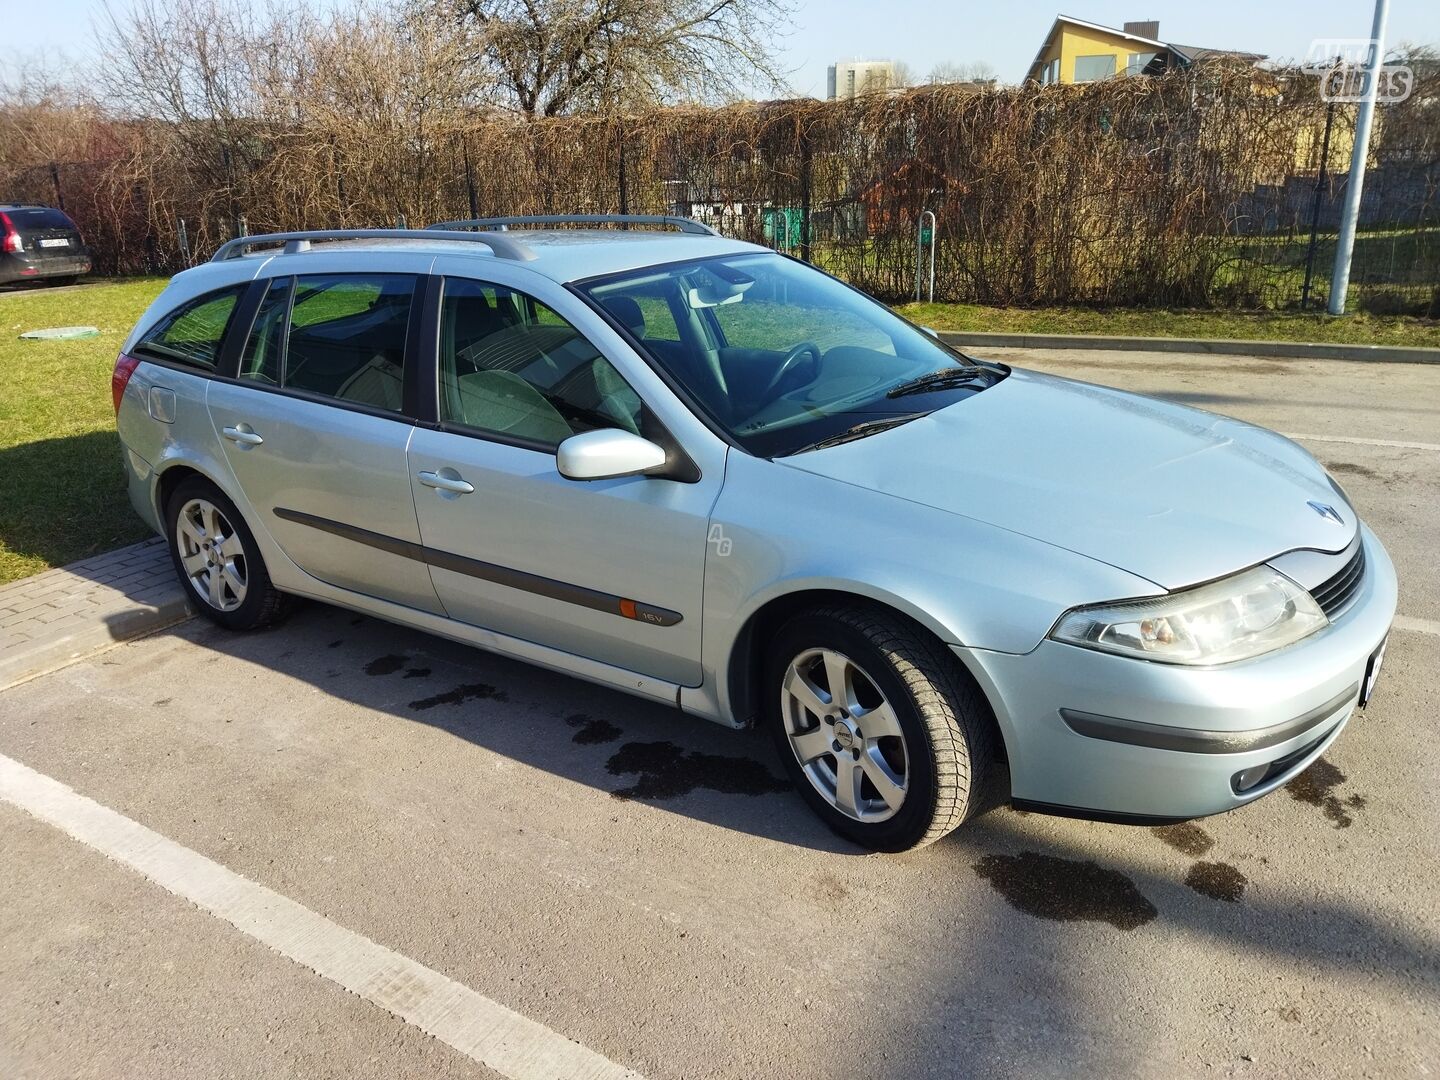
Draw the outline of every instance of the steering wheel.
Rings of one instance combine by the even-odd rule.
[[[767,401],[778,395],[779,388],[785,379],[800,363],[803,357],[808,354],[814,367],[818,369],[821,359],[821,351],[818,345],[812,341],[803,341],[790,349],[760,395],[760,400]]]

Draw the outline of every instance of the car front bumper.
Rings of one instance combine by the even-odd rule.
[[[1368,570],[1353,605],[1326,628],[1289,647],[1248,661],[1206,668],[1154,663],[1048,640],[1024,656],[959,647],[955,650],[986,691],[1001,727],[1009,759],[1012,796],[1018,806],[1123,821],[1181,820],[1235,809],[1271,792],[1309,765],[1338,736],[1356,709],[1372,659],[1385,640],[1396,610],[1397,582],[1391,561],[1375,535],[1361,525]],[[1248,786],[1237,790],[1237,777],[1249,770]]]

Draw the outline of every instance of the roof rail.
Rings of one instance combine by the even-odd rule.
[[[242,257],[251,249],[262,246],[283,244],[285,255],[309,250],[313,243],[365,239],[400,239],[434,241],[452,240],[487,245],[496,257],[519,261],[529,261],[535,258],[533,251],[517,239],[493,234],[479,235],[475,232],[457,231],[441,231],[433,227],[425,230],[393,229],[315,230],[252,235],[235,238],[221,245],[212,257],[211,262],[219,262]]]
[[[664,215],[608,214],[575,214],[465,219],[437,223],[426,227],[430,230],[470,229],[503,231],[513,226],[547,224],[632,224],[673,226],[686,234],[720,236],[718,232],[701,222],[687,217]]]

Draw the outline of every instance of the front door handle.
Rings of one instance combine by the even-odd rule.
[[[421,484],[445,492],[456,494],[468,494],[474,491],[473,485],[465,481],[452,469],[447,468],[437,471],[421,471],[417,473],[417,478]]]
[[[227,426],[222,429],[223,436],[243,447],[257,446],[263,443],[263,438],[245,423],[235,426]]]

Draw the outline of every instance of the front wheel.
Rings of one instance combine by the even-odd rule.
[[[833,831],[866,847],[893,853],[933,843],[981,810],[994,751],[996,725],[983,695],[940,642],[904,619],[880,609],[836,607],[803,613],[787,622],[772,641],[767,682],[768,719],[785,767],[806,801]]]
[[[167,521],[172,561],[193,608],[220,625],[236,630],[251,630],[278,620],[287,610],[287,597],[274,588],[252,532],[232,502],[212,483],[196,476],[181,481],[167,502]]]

